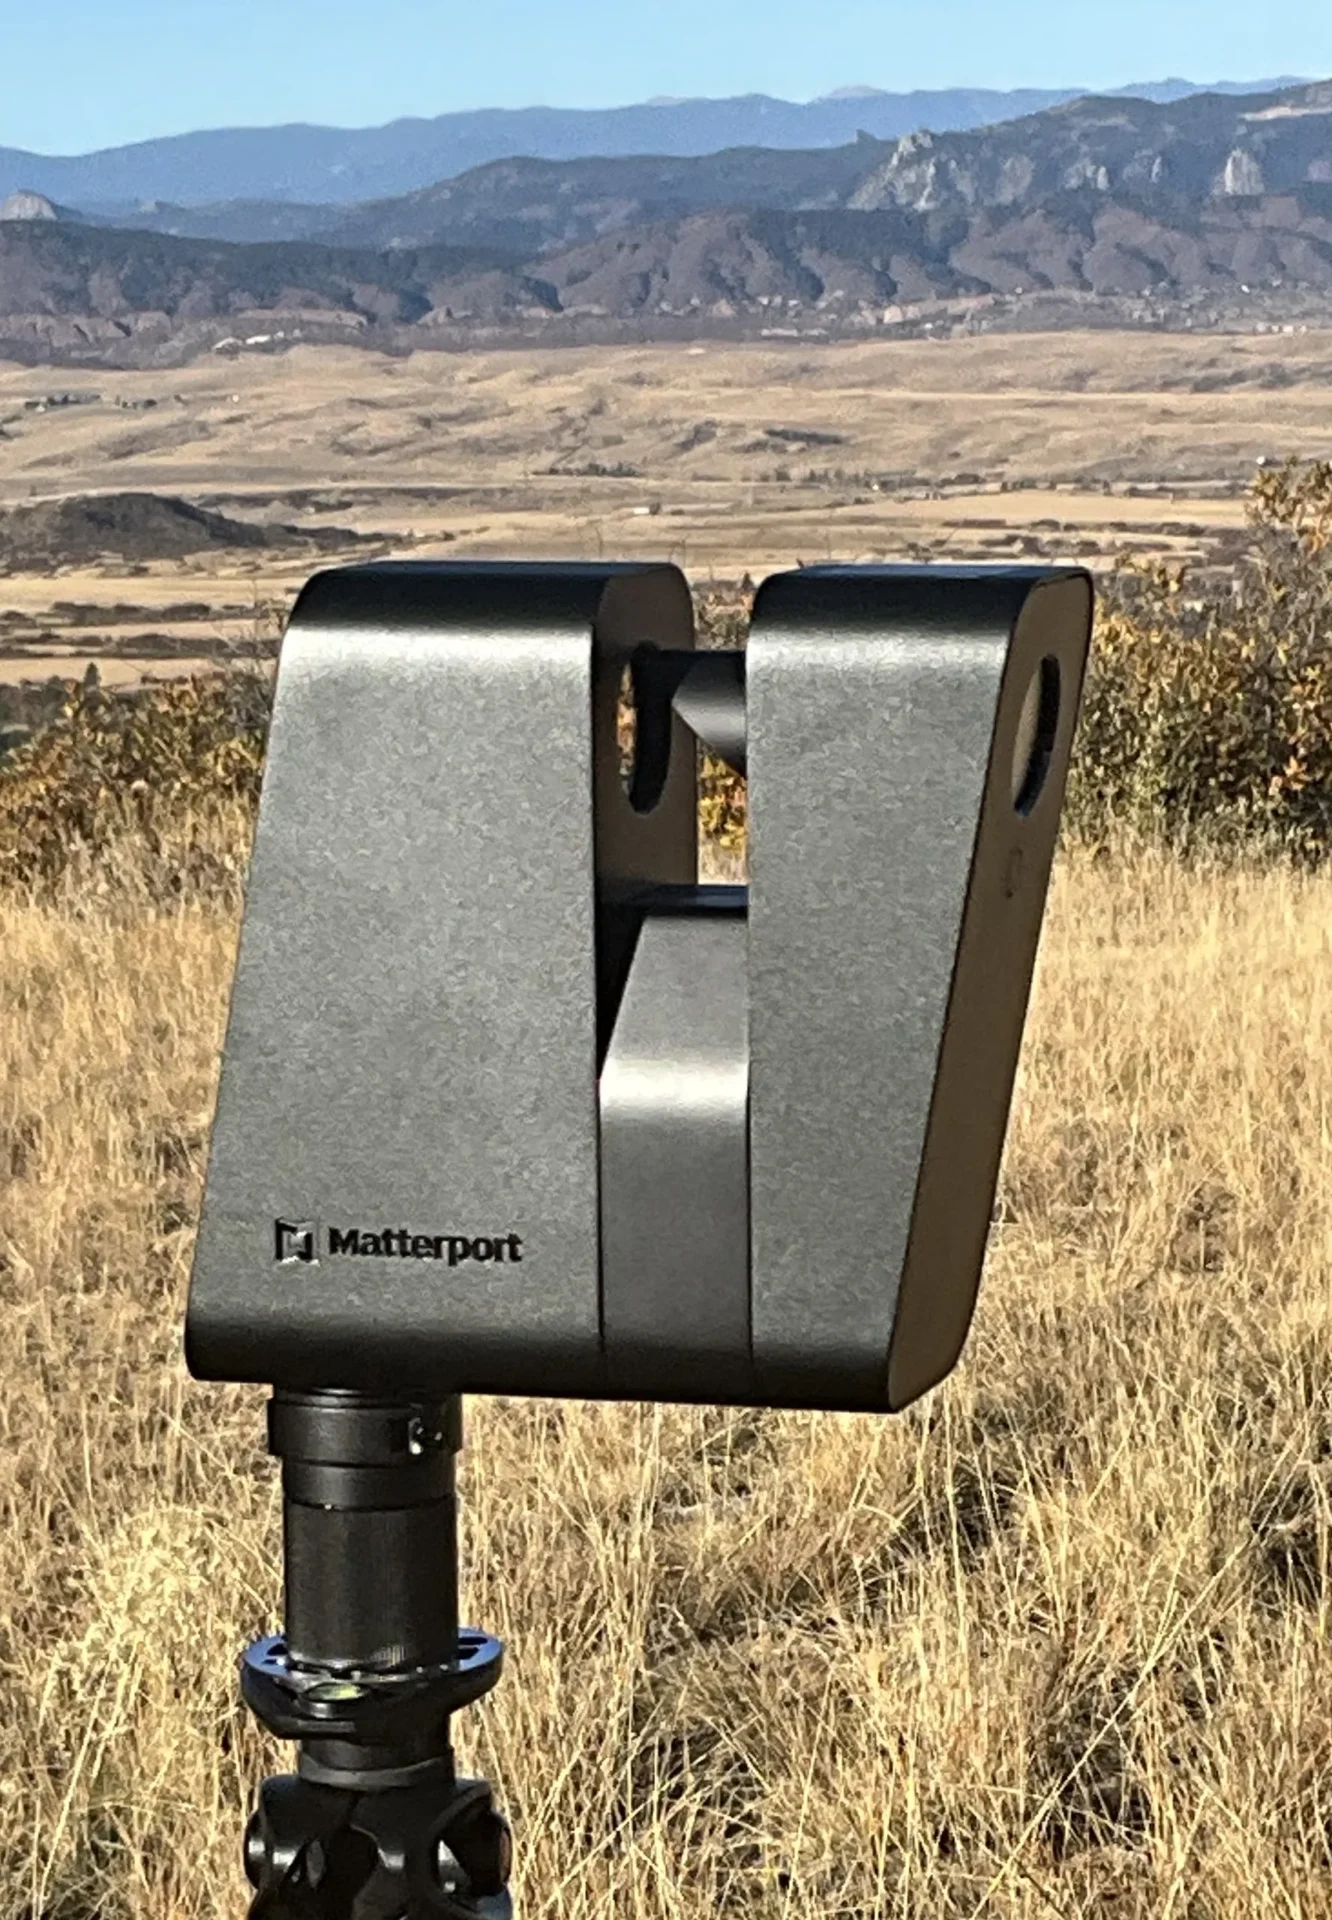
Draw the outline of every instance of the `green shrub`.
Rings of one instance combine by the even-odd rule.
[[[1093,654],[1066,804],[1065,831],[1094,845],[1119,834],[1167,843],[1177,852],[1269,853],[1278,849],[1305,862],[1323,858],[1332,841],[1332,462],[1293,463],[1259,475],[1249,502],[1251,547],[1236,571],[1229,594],[1190,595],[1188,575],[1160,567],[1124,569],[1102,584]]]
[[[72,688],[57,717],[0,762],[0,879],[41,888],[61,885],[74,873],[86,873],[133,841],[146,857],[140,863],[167,891],[234,878],[247,856],[246,824],[253,815],[262,773],[269,703],[268,681],[256,670],[236,670],[139,689],[133,696],[109,694],[86,682]]]

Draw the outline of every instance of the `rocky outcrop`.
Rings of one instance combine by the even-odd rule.
[[[1162,107],[1132,100],[1081,100],[1040,115],[975,132],[907,136],[859,184],[847,203],[864,211],[891,206],[918,211],[1028,205],[1057,193],[1088,189],[1106,196],[1168,191],[1193,197],[1249,198],[1325,183],[1332,174],[1332,90],[1320,84],[1256,101],[1203,95]]]
[[[19,190],[0,201],[0,221],[57,221],[62,217],[60,211],[53,202],[39,194]]]
[[[1253,152],[1237,147],[1228,156],[1218,186],[1218,191],[1224,195],[1238,197],[1253,197],[1262,195],[1267,189],[1262,163]]]

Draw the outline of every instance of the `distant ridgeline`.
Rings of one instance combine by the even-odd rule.
[[[761,94],[718,98],[658,99],[614,109],[481,109],[356,129],[302,125],[204,130],[61,159],[0,147],[0,197],[20,189],[111,216],[169,199],[194,207],[235,201],[308,202],[331,208],[404,194],[503,158],[534,157],[557,160],[641,154],[688,157],[743,147],[810,149],[843,145],[863,134],[888,142],[924,126],[941,132],[988,126],[1075,100],[1086,88],[1001,90],[963,88],[897,93],[856,85],[803,104]],[[1171,79],[1117,90],[1115,96],[1169,103],[1204,90],[1189,80]],[[1207,90],[1235,95],[1266,93],[1302,84],[1297,75],[1241,83],[1215,82]],[[313,237],[308,232],[268,233],[248,237]]]
[[[111,226],[30,191],[6,203],[0,227],[0,351],[19,358],[165,364],[199,350],[279,350],[295,340],[362,339],[385,345],[451,344],[516,332],[548,339],[676,337],[683,331],[828,334],[925,325],[1152,323],[1224,324],[1284,317],[1325,321],[1332,280],[1332,82],[1258,95],[1194,94],[1167,104],[1132,98],[1083,98],[995,126],[799,150],[747,146],[702,156],[500,160],[410,195],[347,207],[269,202],[139,209]]]

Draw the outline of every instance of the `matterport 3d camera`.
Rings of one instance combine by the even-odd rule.
[[[265,1784],[245,1842],[257,1916],[507,1915],[509,1837],[487,1785],[455,1773],[449,1717],[495,1684],[499,1643],[458,1623],[454,1472],[464,1392],[895,1412],[943,1379],[962,1351],[977,1294],[1088,654],[1093,590],[1080,569],[818,566],[764,581],[743,651],[697,650],[689,586],[669,565],[389,564],[320,573],[301,594],[282,649],[187,1322],[187,1359],[199,1377],[271,1385],[269,1446],[283,1459],[286,1625],[245,1654],[242,1691],[268,1728],[299,1743],[299,1774]],[[698,884],[699,748],[745,775],[748,883]],[[626,769],[621,728],[629,689],[634,751]]]

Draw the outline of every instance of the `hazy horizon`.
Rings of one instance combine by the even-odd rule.
[[[345,122],[294,120],[192,126],[104,147],[57,152],[22,147],[22,143],[0,139],[0,147],[31,151],[35,157],[49,160],[94,158],[97,153],[201,134],[276,132],[295,127],[347,133],[373,131],[382,127],[426,122],[455,115],[519,114],[533,112],[626,112],[647,107],[668,107],[751,98],[770,98],[792,106],[815,106],[833,100],[918,93],[928,95],[956,92],[1020,92],[1022,87],[993,89],[960,82],[956,87],[896,88],[849,84],[805,99],[767,94],[755,88],[732,94],[653,95],[597,107],[576,107],[546,100],[535,100],[517,105],[441,109],[435,114],[402,114],[385,121]],[[1093,86],[1076,83],[1031,90],[1113,96],[1141,88],[1180,85],[1197,90],[1282,87],[1314,83],[1324,75],[1256,75],[1253,80],[1219,77],[1200,82],[1187,75],[1165,74],[1144,79]]]
[[[382,0],[371,10],[344,0],[233,0],[226,13],[203,16],[170,0],[125,0],[114,10],[95,0],[68,0],[58,9],[24,10],[6,24],[6,67],[23,85],[11,87],[0,116],[0,146],[48,157],[74,157],[180,134],[304,125],[351,131],[456,113],[544,108],[605,111],[661,100],[713,100],[762,95],[799,105],[862,87],[892,94],[972,89],[1113,92],[1181,77],[1202,86],[1332,73],[1332,11],[1304,0],[1283,7],[1279,20],[1230,0],[1123,0],[1093,19],[1046,0],[1016,0],[1000,11],[984,0],[933,0],[928,9],[899,0],[825,0],[813,24],[802,0],[678,0],[671,10],[625,12],[618,0],[580,0],[557,15],[538,0],[507,0],[467,15],[420,0]]]

